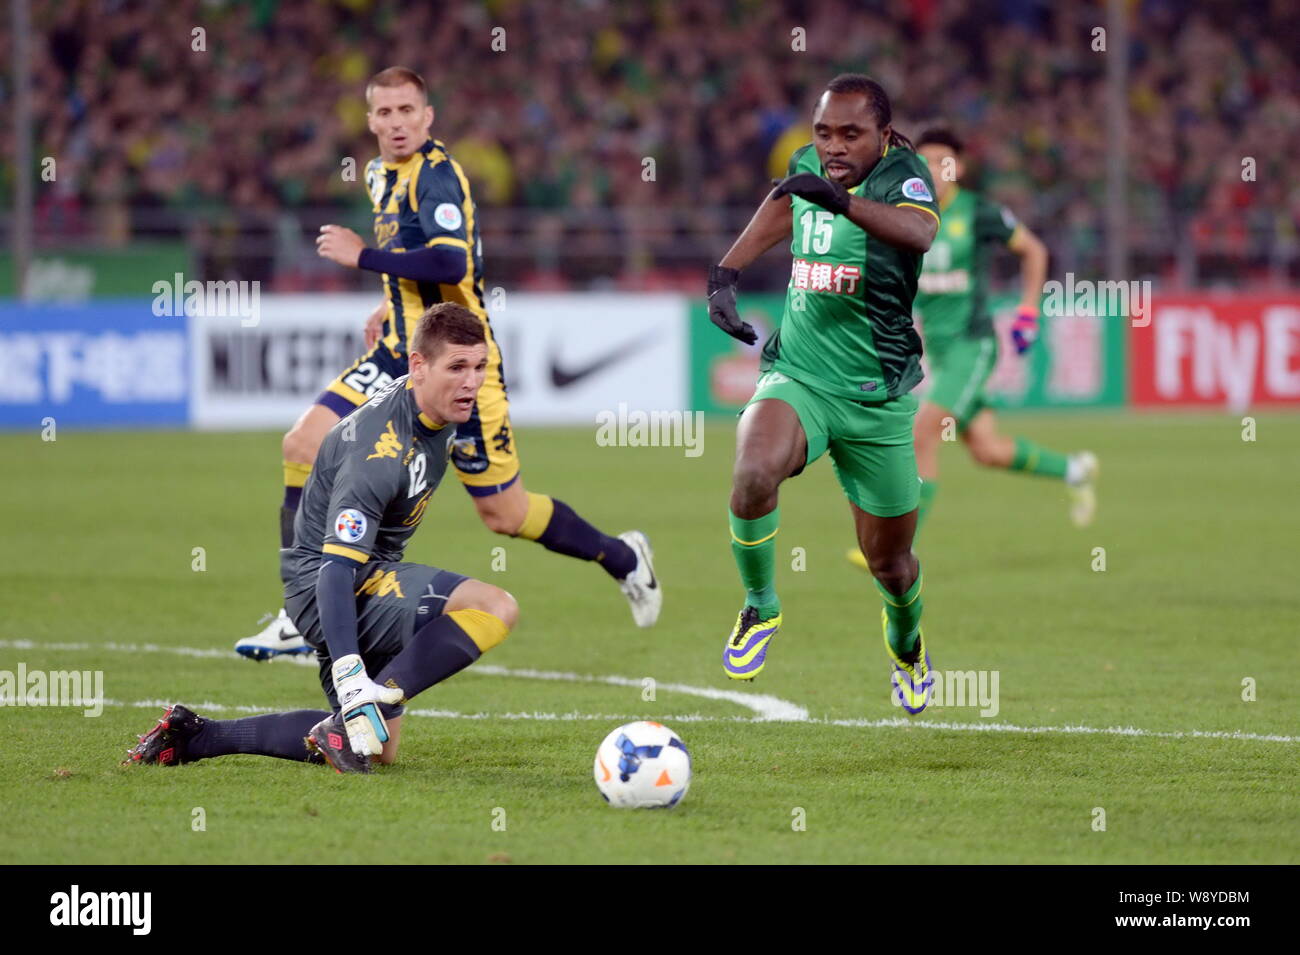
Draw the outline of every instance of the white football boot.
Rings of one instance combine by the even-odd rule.
[[[1095,487],[1099,472],[1099,461],[1095,454],[1087,450],[1069,456],[1066,481],[1070,499],[1070,517],[1075,526],[1083,528],[1091,524],[1095,516],[1097,504]]]
[[[285,610],[281,608],[276,616],[264,615],[260,622],[269,621],[264,628],[254,635],[239,640],[235,645],[235,651],[244,656],[257,661],[269,660],[277,656],[304,654],[313,652],[313,648],[308,646]]]
[[[621,533],[618,538],[629,545],[637,555],[637,564],[634,570],[618,583],[629,602],[634,620],[638,627],[647,628],[655,624],[660,614],[662,603],[662,590],[653,568],[653,553],[646,534],[635,530]]]

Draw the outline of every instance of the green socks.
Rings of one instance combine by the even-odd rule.
[[[757,609],[762,619],[769,619],[780,612],[780,603],[775,590],[775,539],[779,526],[779,507],[754,520],[742,519],[729,512],[729,519],[733,554],[743,583],[747,591],[746,604]]]
[[[1021,471],[1062,479],[1067,476],[1068,456],[1064,454],[1044,448],[1024,438],[1015,437],[1015,455],[1010,470]]]
[[[900,596],[890,593],[877,579],[876,584],[884,602],[887,619],[886,635],[891,649],[897,654],[901,656],[913,650],[917,643],[923,602],[920,597],[923,577],[918,564],[918,576],[906,593]]]

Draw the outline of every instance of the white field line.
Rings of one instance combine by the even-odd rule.
[[[708,699],[730,702],[747,708],[755,714],[755,721],[808,721],[807,709],[773,696],[673,683],[656,683],[657,688]],[[215,648],[189,648],[153,644],[85,643],[40,643],[28,640],[18,641],[0,640],[0,649],[41,650],[91,652],[96,650],[129,653],[166,653],[196,658],[238,659],[233,651]],[[529,669],[513,669],[481,663],[464,672],[482,675],[571,682],[588,682],[619,686],[642,687],[642,679],[613,676],[584,675],[578,673]],[[276,658],[317,666],[314,654]]]
[[[102,651],[132,653],[164,653],[195,658],[238,659],[233,650],[216,648],[196,648],[161,645],[150,643],[136,644],[109,642],[92,644],[84,642],[45,642],[29,640],[0,640],[0,649],[63,651]],[[278,658],[300,664],[315,666],[316,662],[313,654]]]
[[[1110,735],[1177,739],[1194,738],[1229,739],[1292,743],[1300,742],[1300,736],[1249,733],[1241,731],[1159,731],[1130,727],[1094,727],[1079,725],[1053,726],[1021,726],[1007,723],[977,722],[962,723],[933,720],[909,720],[906,716],[886,719],[828,719],[810,718],[808,722],[847,727],[872,728],[912,727],[922,729],[986,732]]]
[[[696,713],[654,717],[662,722],[793,722],[853,728],[908,728],[965,732],[1096,735],[1181,739],[1226,739],[1265,742],[1299,743],[1300,736],[1249,733],[1241,731],[1158,731],[1134,727],[1046,726],[1023,726],[1001,722],[956,722],[900,717],[881,719],[833,719],[813,717],[802,707],[773,696],[664,683],[657,687],[685,694],[737,703],[750,709],[756,716],[712,716]],[[0,649],[86,651],[104,650],[134,653],[163,653],[202,658],[236,659],[232,651],[175,647],[152,644],[43,643],[26,640],[0,640]],[[472,713],[415,707],[406,711],[408,715],[432,718],[479,720],[493,719],[555,721],[627,721],[644,718],[644,714],[605,714],[532,712]],[[641,687],[641,679],[616,676],[604,676],[480,665],[464,671],[483,675]],[[205,701],[187,704],[197,711],[254,713],[274,712],[276,708]],[[157,699],[128,702],[105,699],[103,705],[142,708],[164,707],[175,701]],[[289,657],[288,660],[315,665],[314,656]]]
[[[644,714],[597,714],[576,712],[560,713],[533,711],[494,713],[483,711],[472,713],[426,708],[408,708],[404,715],[443,719],[488,720],[498,719],[544,721],[611,721],[628,722],[644,718]],[[201,714],[209,712],[228,712],[237,714],[254,715],[281,711],[275,707],[220,703],[212,701],[186,702],[187,707]],[[758,722],[759,720],[742,717],[716,717],[696,713],[661,716],[655,715],[655,721],[688,722]],[[103,699],[103,706],[154,709],[164,709],[177,701],[158,699],[125,701]]]
[[[810,716],[805,708],[774,696],[703,687],[697,687],[676,683],[657,683],[655,688],[709,699],[731,702],[748,708],[754,712],[756,721],[809,722]],[[616,686],[641,687],[644,680],[629,677],[587,675],[569,672],[545,671],[523,668],[508,668],[490,665],[475,665],[464,672],[477,674],[570,682],[590,682]]]

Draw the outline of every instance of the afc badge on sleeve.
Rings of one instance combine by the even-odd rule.
[[[340,511],[335,521],[335,534],[340,540],[350,543],[358,542],[365,536],[367,523],[365,516],[355,509],[345,509]]]

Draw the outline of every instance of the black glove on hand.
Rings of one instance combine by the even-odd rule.
[[[708,279],[709,316],[712,322],[729,335],[751,346],[757,341],[757,334],[751,326],[740,319],[736,301],[736,285],[740,273],[739,270],[715,265],[710,268]]]
[[[796,195],[836,214],[846,214],[850,204],[850,196],[847,190],[839,184],[812,173],[801,173],[789,177],[779,182],[769,198],[776,199],[785,194]]]

